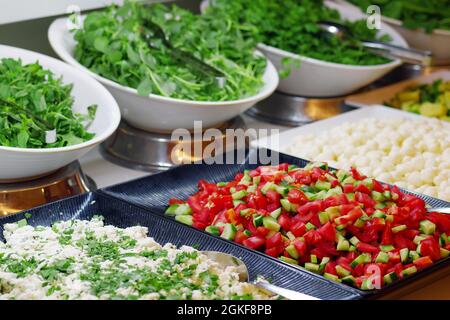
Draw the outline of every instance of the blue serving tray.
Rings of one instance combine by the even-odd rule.
[[[324,278],[320,279],[295,267],[281,263],[277,260],[260,253],[234,244],[230,242],[184,225],[178,222],[150,211],[104,194],[93,192],[59,201],[8,217],[0,218],[0,240],[4,241],[3,234],[4,224],[15,222],[25,218],[25,213],[30,213],[31,217],[27,219],[28,224],[35,226],[39,225],[48,226],[57,221],[73,219],[89,219],[96,215],[102,215],[105,219],[105,224],[113,225],[119,227],[127,227],[137,225],[146,226],[149,230],[149,235],[162,244],[170,242],[178,246],[186,245],[193,246],[201,250],[222,251],[233,255],[242,259],[248,267],[251,279],[261,276],[272,280],[274,284],[311,295],[321,299],[342,299],[349,300],[360,299],[361,295],[355,289],[331,283]]]
[[[179,166],[171,170],[99,190],[100,193],[122,200],[163,216],[170,198],[186,199],[197,191],[197,183],[201,179],[211,182],[231,181],[236,174],[248,169],[256,168],[261,163],[250,164],[250,159],[257,159],[262,149],[251,149],[246,151],[244,159],[236,164],[215,164],[211,165],[203,164],[196,164]],[[450,257],[436,263],[432,266],[410,277],[398,281],[379,290],[365,291],[332,281],[304,269],[296,268],[301,272],[322,281],[327,281],[330,286],[338,288],[351,290],[361,297],[370,298],[396,297],[409,292],[430,282],[450,274]],[[309,161],[269,150],[262,150],[279,156],[279,162],[293,164],[304,167]],[[413,194],[424,200],[432,207],[449,207],[450,203],[421,194],[402,189],[403,192]],[[279,260],[275,260],[278,265],[289,265]],[[236,247],[245,248],[230,241]],[[313,292],[318,298],[320,293]],[[336,295],[333,299],[340,299]]]

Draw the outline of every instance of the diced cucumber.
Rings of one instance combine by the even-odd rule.
[[[245,190],[241,190],[232,194],[232,199],[235,200],[239,200],[247,196],[247,191]]]
[[[350,176],[350,173],[344,170],[339,169],[338,171],[337,169],[336,175],[339,181],[341,182],[345,180],[346,178]]]
[[[334,220],[336,218],[340,216],[340,210],[339,206],[335,206],[333,207],[329,207],[324,211],[328,214],[329,220]]]
[[[310,254],[310,262],[316,264],[318,263],[318,259],[317,256],[312,254],[311,256]]]
[[[349,241],[344,238],[340,238],[337,245],[336,249],[339,251],[348,251],[350,247],[350,245]]]
[[[427,235],[433,235],[436,229],[436,225],[432,222],[428,220],[424,220],[420,221],[420,231],[423,233]]]
[[[339,186],[335,186],[337,187],[332,188],[326,192],[325,198],[336,196],[342,194],[343,192],[342,188]]]
[[[440,252],[441,258],[446,258],[450,255],[450,251],[445,249],[446,248],[440,248]]]
[[[378,263],[388,263],[389,259],[389,254],[385,252],[381,251],[380,251],[377,256],[375,262]]]
[[[188,215],[192,214],[192,210],[188,204],[174,204],[168,207],[165,213],[168,215]]]
[[[341,225],[336,226],[336,230],[341,231],[345,229],[346,225],[345,224],[341,224]]]
[[[416,251],[411,250],[410,252],[409,250],[409,258],[413,261],[420,258],[420,254]]]
[[[245,235],[249,237],[252,235],[251,231],[246,229],[246,230],[243,231],[244,235]]]
[[[417,235],[413,240],[414,243],[418,245],[418,243],[419,245],[421,241],[426,239],[426,237],[425,236]]]
[[[411,267],[404,269],[401,273],[402,276],[409,276],[417,272],[417,270],[416,266],[411,266]]]
[[[285,248],[286,252],[288,252],[291,257],[295,259],[298,259],[300,256],[298,252],[293,244],[291,244]]]
[[[257,184],[254,184],[247,187],[247,193],[255,193],[257,189]]]
[[[362,183],[364,185],[368,188],[372,190],[373,188],[373,179],[371,178],[367,178],[363,180]]]
[[[352,245],[351,244],[348,251],[351,252],[356,251],[356,246]]]
[[[288,238],[288,239],[292,241],[296,239],[295,235],[290,231],[289,230],[286,234],[286,235]]]
[[[216,185],[219,187],[223,187],[227,185],[229,183],[225,182],[218,182]]]
[[[253,177],[253,184],[257,186],[258,185],[259,185],[261,180],[261,176],[257,176]],[[247,189],[248,191],[248,188]]]
[[[277,185],[275,189],[279,194],[283,196],[287,196],[287,195],[289,191],[289,189],[288,188],[283,186],[279,186]]]
[[[289,172],[295,169],[300,168],[296,165],[291,164],[291,165],[288,166],[288,172]]]
[[[324,270],[327,264],[330,260],[330,258],[328,257],[323,257],[319,266],[319,272],[322,273],[323,273]]]
[[[276,190],[277,185],[271,182],[267,182],[261,189],[261,193],[266,194],[268,190]]]
[[[326,181],[318,180],[315,184],[315,188],[319,190],[326,190],[324,191],[330,190],[331,186],[331,183]]]
[[[387,190],[383,192],[383,194],[386,199],[386,200],[390,200],[391,198],[391,192],[388,190]]]
[[[403,248],[400,250],[400,254],[401,262],[405,264],[406,263],[408,262],[409,256],[409,249],[407,248]]]
[[[312,263],[307,262],[304,266],[306,270],[308,270],[315,273],[319,273],[319,265],[314,263]]]
[[[311,230],[316,229],[316,226],[313,224],[309,222],[305,225],[305,226],[308,231]]]
[[[386,219],[385,217],[386,222],[392,222],[390,223],[394,222],[394,215],[386,215]]]
[[[392,228],[391,229],[393,233],[397,233],[399,232],[407,229],[407,226],[405,225],[400,225]]]
[[[344,277],[340,280],[344,283],[351,285],[355,285],[356,283],[356,279],[351,275]]]
[[[372,191],[371,194],[372,199],[378,202],[383,202],[387,199],[384,196],[384,194],[376,191]]]
[[[233,200],[233,206],[236,207],[240,204],[245,204],[245,201],[241,200]]]
[[[262,225],[263,223],[263,218],[265,218],[261,215],[259,215],[255,214],[254,216],[253,214],[253,223],[255,227],[258,227]]]
[[[338,276],[328,273],[324,273],[323,276],[328,279],[336,282],[341,282],[341,281]]]
[[[221,235],[220,236],[225,239],[229,240],[233,240],[236,234],[236,228],[233,224],[227,223],[224,227]]]
[[[214,235],[219,236],[220,234],[220,230],[217,226],[213,226],[211,225],[205,228],[206,233],[207,232]]]
[[[351,275],[351,272],[348,270],[339,265],[338,264],[335,268],[337,273],[341,278],[344,277]]]
[[[279,208],[275,210],[270,213],[270,216],[274,218],[274,219],[278,219],[278,218],[281,214],[282,213],[282,209],[280,208]]]
[[[370,216],[372,217],[381,218],[385,218],[386,214],[382,211],[378,210],[374,210],[376,211]]]
[[[176,215],[175,218],[175,220],[184,224],[192,226],[193,224],[193,216],[191,215]]]
[[[362,281],[361,288],[363,290],[372,290],[374,289],[374,285],[372,281],[372,279],[368,278],[369,279],[365,279]]]
[[[373,207],[376,209],[382,209],[386,208],[386,204],[381,202],[379,202]]]
[[[354,201],[355,199],[355,193],[347,193],[346,195],[349,201]]]
[[[380,245],[380,250],[384,252],[387,252],[395,250],[395,247],[392,245]]]
[[[345,178],[342,182],[343,186],[345,184],[355,184],[356,180],[351,176],[349,176]]]
[[[390,284],[396,280],[398,279],[398,277],[396,273],[395,272],[391,272],[387,274],[383,277],[383,279],[385,284]]]
[[[236,188],[235,187],[231,187],[230,190],[230,192],[231,194],[236,192]]]
[[[323,211],[321,212],[319,212],[318,215],[319,220],[322,225],[326,224],[329,220],[329,216],[327,212]]]
[[[280,260],[287,263],[291,264],[298,265],[298,261],[294,259],[283,256],[279,257],[279,259]]]
[[[360,255],[353,260],[350,265],[353,269],[354,268],[358,265],[361,264],[370,263],[371,261],[371,255],[368,253],[364,253]]]
[[[350,243],[356,246],[360,241],[356,236],[353,236],[350,240],[349,239]]]
[[[282,206],[285,211],[289,212],[293,209],[292,208],[291,204],[288,199],[280,199],[280,202]]]
[[[263,226],[268,229],[274,231],[278,231],[280,230],[280,226],[275,218],[274,218],[270,216],[266,216],[264,217],[263,218]]]
[[[449,240],[447,237],[448,236],[444,233],[442,233],[439,238],[439,242],[442,247],[444,247],[448,244]]]

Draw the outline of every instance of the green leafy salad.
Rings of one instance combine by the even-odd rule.
[[[403,22],[403,26],[410,29],[423,29],[429,33],[435,29],[439,29],[450,30],[450,0],[348,0],[352,3],[358,6],[365,11],[369,5],[378,5],[381,9],[381,14],[384,16],[400,20]]]
[[[266,58],[254,54],[255,43],[251,40],[244,38],[241,24],[230,19],[223,19],[216,13],[197,15],[176,6],[169,7],[159,4],[145,5],[129,1],[120,7],[112,6],[104,10],[90,13],[86,16],[82,28],[75,31],[74,37],[76,41],[75,58],[82,64],[99,75],[128,87],[136,88],[139,94],[145,96],[151,93],[172,98],[200,101],[223,101],[240,99],[258,93],[263,84],[262,76],[266,66]],[[176,54],[175,50],[182,50],[221,72],[223,81],[199,71],[199,67]],[[144,27],[146,22],[150,22],[163,30],[166,38],[166,42]]]
[[[66,85],[49,70],[44,69],[38,62],[29,64],[25,64],[20,60],[9,58],[0,59],[0,146],[27,148],[52,148],[69,146],[81,143],[93,138],[94,134],[90,133],[86,129],[94,118],[97,106],[93,105],[88,107],[89,112],[85,115],[75,114],[72,110],[74,100],[71,96],[72,85]]]
[[[255,0],[214,0],[207,10],[208,14],[215,12],[231,19],[242,25],[241,30],[249,38],[253,38],[258,42],[291,52],[313,58],[330,62],[353,65],[374,65],[387,63],[389,60],[369,52],[360,45],[358,41],[343,41],[335,37],[328,37],[322,33],[316,23],[321,20],[338,22],[348,26],[356,39],[367,40],[372,40],[376,38],[376,30],[371,30],[367,28],[365,19],[351,23],[342,20],[338,11],[325,7],[322,0],[289,0],[277,1]],[[377,40],[389,40],[385,38]]]

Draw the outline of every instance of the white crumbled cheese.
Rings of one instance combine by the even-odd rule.
[[[6,243],[0,243],[0,299],[187,299],[223,299],[242,298],[265,299],[271,298],[250,284],[239,282],[237,270],[233,267],[224,268],[192,247],[176,248],[173,244],[160,245],[147,235],[147,228],[138,226],[123,229],[108,225],[104,225],[101,217],[96,217],[89,221],[81,220],[60,221],[51,227],[20,226],[16,223],[3,226]]]
[[[374,177],[384,182],[396,184],[407,189],[413,190],[448,201],[450,201],[450,125],[435,119],[412,119],[400,118],[386,119],[367,118],[354,122],[349,122],[317,135],[304,135],[296,137],[292,144],[287,147],[282,151],[313,161],[325,161],[338,168],[346,168],[354,166],[367,176]]]

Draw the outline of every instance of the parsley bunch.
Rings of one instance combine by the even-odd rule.
[[[221,15],[226,19],[231,19],[242,25],[241,30],[246,36],[254,39],[259,42],[287,51],[325,61],[353,65],[374,65],[386,63],[390,60],[369,52],[356,41],[343,41],[337,38],[323,35],[316,23],[321,20],[338,22],[348,26],[356,39],[365,40],[372,40],[376,38],[377,30],[371,30],[367,28],[365,19],[354,22],[342,21],[339,12],[324,6],[322,0],[289,0],[277,1],[255,0],[214,0],[208,9],[207,14],[214,12]]]
[[[450,0],[350,0],[350,2],[358,6],[365,11],[369,5],[378,5],[381,9],[381,14],[388,17],[400,20],[403,22],[403,26],[410,29],[423,29],[429,33],[436,29],[441,29],[450,30]]]
[[[94,134],[87,132],[85,126],[95,118],[96,105],[90,106],[88,115],[73,114],[72,108],[74,101],[71,95],[72,85],[64,85],[60,79],[55,78],[52,72],[43,68],[39,63],[23,64],[21,60],[5,58],[0,60],[0,146],[27,148],[52,148],[68,146],[78,144],[93,138]],[[49,140],[48,135],[50,131],[55,136]]]
[[[129,1],[120,7],[112,6],[104,10],[88,14],[81,29],[77,30],[74,37],[76,41],[75,58],[82,64],[97,74],[128,87],[136,88],[139,94],[145,96],[151,93],[174,98],[199,101],[221,101],[241,99],[258,93],[263,84],[262,77],[266,64],[265,58],[254,55],[255,42],[244,38],[241,25],[229,19],[219,19],[215,13],[204,15],[197,15],[176,6],[169,7],[159,4],[145,5]],[[199,73],[192,64],[174,57],[169,46],[165,45],[161,39],[143,30],[145,20],[150,20],[162,28],[172,46],[176,48],[192,54],[197,58],[219,70],[224,74],[226,79],[223,83]],[[145,37],[149,37],[150,47]]]

